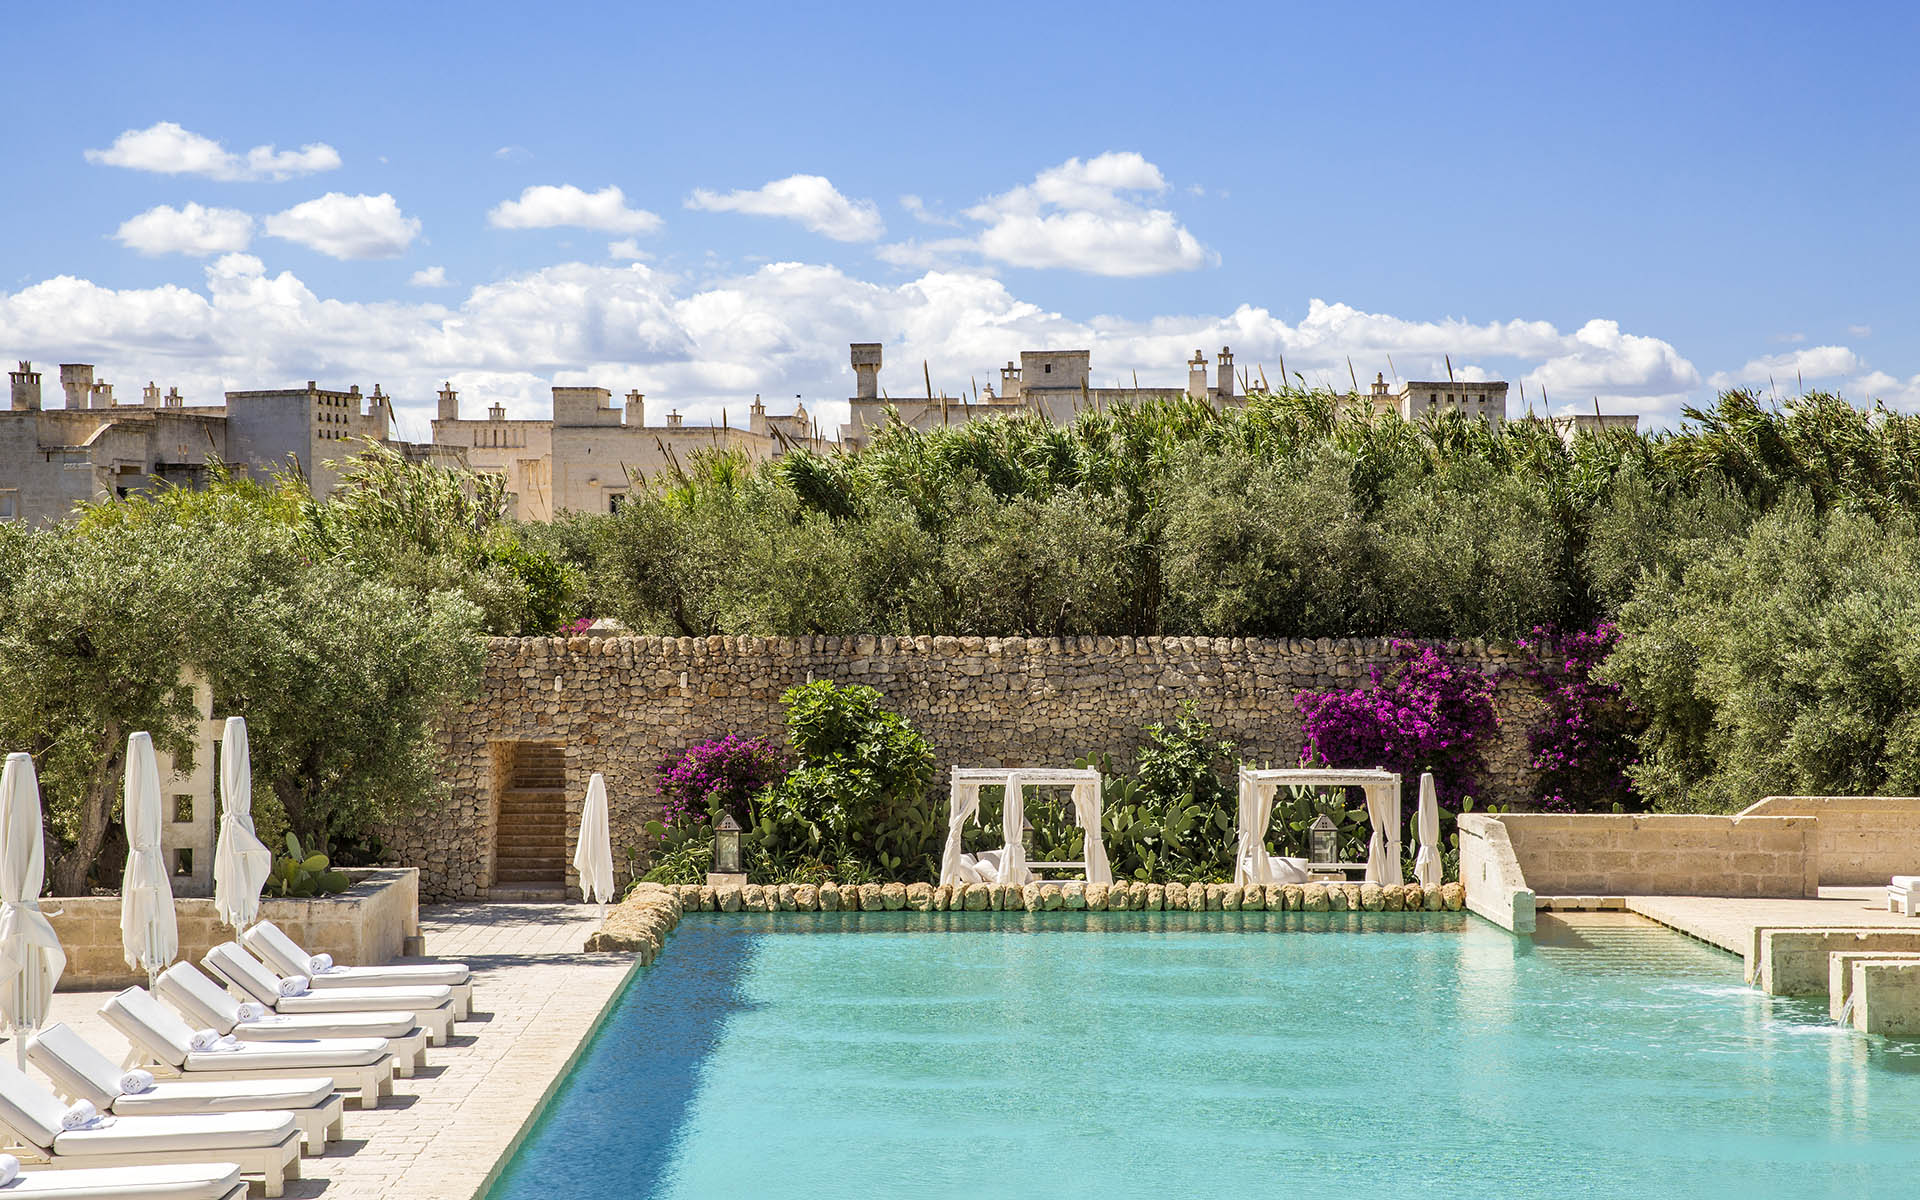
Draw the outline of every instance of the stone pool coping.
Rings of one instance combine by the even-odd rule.
[[[639,883],[586,941],[584,950],[634,953],[642,964],[654,961],[685,911],[732,913],[868,911],[965,912],[1008,911],[1111,911],[1437,913],[1462,911],[1466,905],[1465,888],[1457,882],[1442,885],[1306,884],[1267,885],[1114,883],[1093,885],[1075,881],[1060,885],[820,884],[748,885],[716,888],[704,885]]]

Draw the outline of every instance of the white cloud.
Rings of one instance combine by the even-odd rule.
[[[1828,345],[1801,349],[1751,360],[1737,370],[1716,372],[1708,380],[1708,385],[1716,391],[1745,387],[1795,388],[1800,382],[1833,380],[1852,375],[1863,369],[1863,364],[1855,353],[1847,347]]]
[[[641,249],[636,238],[627,238],[608,243],[608,256],[614,259],[628,261],[643,261],[651,258],[650,254]]]
[[[628,208],[624,194],[619,187],[612,185],[591,194],[571,185],[536,185],[525,188],[517,200],[503,201],[488,213],[488,222],[494,228],[525,229],[572,226],[614,233],[640,234],[656,231],[662,224],[661,218],[653,212]]]
[[[437,265],[419,269],[412,273],[408,281],[410,286],[428,288],[438,288],[450,286],[444,266]]]
[[[1401,378],[1443,378],[1448,354],[1459,377],[1527,377],[1529,394],[1548,377],[1555,402],[1586,406],[1597,391],[1607,409],[1671,417],[1697,371],[1666,342],[1597,320],[1568,333],[1545,321],[1418,321],[1314,300],[1297,322],[1247,304],[1224,314],[1171,314],[1145,319],[1064,315],[1019,298],[1003,281],[972,271],[929,271],[906,283],[875,283],[826,266],[785,262],[696,284],[645,265],[559,264],[468,289],[456,302],[363,302],[321,297],[290,271],[270,275],[256,256],[230,253],[208,265],[201,288],[110,289],[64,275],[0,296],[0,342],[22,357],[96,362],[108,377],[154,378],[193,397],[325,376],[333,385],[384,383],[415,430],[423,430],[440,380],[450,378],[472,402],[500,400],[515,416],[545,416],[550,386],[569,383],[640,389],[702,422],[729,405],[736,421],[754,392],[777,398],[801,393],[822,420],[843,420],[852,382],[845,355],[848,341],[883,341],[888,365],[880,381],[899,395],[920,393],[920,360],[929,362],[933,381],[956,394],[1026,348],[1090,347],[1096,384],[1184,385],[1187,356],[1231,344],[1242,369],[1278,384],[1282,363],[1310,380],[1346,386],[1346,357],[1369,379],[1391,353]]]
[[[826,177],[799,173],[752,190],[737,190],[723,194],[697,188],[685,203],[691,209],[779,217],[796,221],[810,231],[841,242],[873,241],[884,233],[884,224],[876,204],[869,200],[852,200],[838,191]]]
[[[295,242],[336,259],[371,259],[396,257],[405,251],[420,231],[420,220],[405,216],[392,196],[386,192],[376,196],[329,193],[263,219],[266,234]]]
[[[1866,338],[1872,336],[1873,330],[1870,325],[1860,324],[1851,324],[1847,327],[1849,335],[1858,338]]]
[[[493,152],[494,158],[506,161],[512,161],[532,158],[531,152],[524,147],[517,145],[503,145]]]
[[[1169,209],[1148,207],[1143,198],[1165,194],[1170,186],[1159,168],[1136,152],[1107,152],[1089,159],[1074,158],[1040,172],[1032,182],[990,197],[965,210],[963,216],[981,226],[971,238],[920,244],[911,241],[880,248],[879,257],[895,265],[925,266],[955,263],[974,253],[992,262],[1033,269],[1063,269],[1110,277],[1143,277],[1201,268],[1218,262],[1218,255],[1202,244]],[[902,197],[910,212],[924,213],[924,203],[916,197]]]
[[[190,201],[182,209],[160,204],[121,223],[114,237],[128,247],[144,255],[181,254],[199,256],[243,250],[249,245],[253,230],[253,218],[245,212],[234,209],[205,207]]]
[[[142,130],[126,130],[105,150],[88,149],[84,153],[88,162],[164,174],[193,174],[226,181],[278,180],[335,169],[342,165],[338,151],[325,143],[310,143],[295,150],[279,151],[271,143],[254,147],[240,155],[226,150],[220,142],[165,120]]]
[[[921,197],[915,194],[904,194],[899,197],[899,202],[904,209],[917,220],[923,223],[957,228],[962,223],[958,220],[935,212],[929,209]]]

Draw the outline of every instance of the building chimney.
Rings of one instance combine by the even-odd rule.
[[[855,399],[869,400],[879,398],[877,379],[882,363],[882,343],[851,343],[850,348],[850,359],[857,378]]]
[[[626,396],[626,404],[623,416],[623,423],[631,426],[640,427],[645,426],[645,418],[644,395],[637,390],[630,390]]]
[[[90,399],[90,405],[95,408],[112,409],[115,404],[113,393],[113,385],[103,381],[98,381],[93,384]]]
[[[372,436],[380,440],[385,440],[390,436],[392,425],[392,408],[390,398],[384,394],[380,385],[376,383],[369,401],[367,415],[373,427]]]
[[[154,381],[150,380],[149,384],[142,389],[142,404],[147,407],[156,408],[161,406],[161,393]]]
[[[94,381],[94,370],[91,364],[61,364],[59,370],[61,384],[65,399],[65,407],[71,410],[81,410],[89,408],[92,403],[92,385]]]
[[[1235,383],[1232,352],[1228,346],[1222,346],[1217,361],[1217,394],[1223,400],[1232,398],[1235,392]]]
[[[170,386],[163,400],[164,407],[171,408],[184,408],[184,400],[176,386]]]
[[[488,417],[490,421],[497,422],[504,422],[506,418],[506,411],[501,403],[496,401],[488,410]]]
[[[19,361],[17,370],[10,373],[11,407],[13,411],[36,411],[42,409],[41,374],[33,371],[31,361]]]
[[[1193,357],[1189,362],[1189,380],[1186,393],[1189,398],[1203,400],[1208,398],[1207,365],[1203,352],[1197,348]]]
[[[1000,371],[1001,382],[1000,397],[1004,400],[1018,400],[1022,392],[1022,372],[1011,359]]]
[[[451,422],[459,420],[458,393],[451,387],[450,380],[443,383],[443,387],[438,393],[438,420]]]
[[[678,428],[682,427],[683,421],[682,415],[677,409],[669,413],[666,419],[666,424],[668,428]]]

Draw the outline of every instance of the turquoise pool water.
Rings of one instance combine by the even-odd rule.
[[[545,1197],[1270,1197],[1910,1197],[1920,1193],[1920,1047],[1862,1038],[1827,1024],[1823,1005],[1767,999],[1742,987],[1737,959],[1628,917],[1563,923],[1547,917],[1533,946],[1467,916],[1272,914],[1100,913],[1103,932],[1073,932],[1082,914],[836,914],[687,916],[657,963],[641,971],[491,1195],[499,1200]]]

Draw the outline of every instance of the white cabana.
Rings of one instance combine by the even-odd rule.
[[[584,900],[604,906],[614,897],[614,872],[610,844],[610,821],[605,782],[601,773],[595,772],[590,777],[583,806],[579,836],[573,860]]]
[[[1088,883],[1112,883],[1111,869],[1101,836],[1103,779],[1096,769],[1022,768],[955,768],[951,771],[949,831],[942,859],[940,882],[1030,883],[1037,879],[1036,870],[1082,870]],[[1027,863],[1021,838],[1026,786],[1071,788],[1075,822],[1085,833],[1082,861]],[[978,818],[981,788],[1000,784],[1005,790],[1002,812],[1003,848],[976,856],[964,853],[961,846],[965,823]]]
[[[56,982],[65,968],[66,957],[48,919],[39,908],[38,897],[44,885],[44,851],[40,796],[31,755],[16,752],[8,755],[0,781],[0,1005],[13,1035],[18,1067],[24,1071],[27,1036],[44,1023]]]
[[[1431,772],[1423,772],[1420,778],[1417,814],[1417,829],[1419,844],[1414,863],[1415,881],[1423,886],[1438,886],[1442,881],[1443,866],[1439,849],[1440,823],[1435,782]]]
[[[1282,786],[1336,787],[1357,786],[1364,790],[1372,831],[1366,880],[1381,883],[1400,883],[1398,814],[1401,783],[1399,775],[1377,768],[1354,770],[1302,768],[1254,770],[1243,767],[1239,772],[1238,839],[1234,879],[1238,884],[1305,882],[1307,860],[1273,857],[1266,849],[1265,836],[1271,817],[1275,791]],[[1390,874],[1385,863],[1390,858]]]
[[[215,904],[220,920],[240,930],[253,923],[258,913],[261,889],[272,871],[273,855],[257,838],[251,817],[250,751],[244,719],[236,716],[226,720],[221,746],[220,775],[222,814],[214,862]]]
[[[124,957],[129,966],[146,972],[150,980],[174,961],[178,953],[178,931],[169,877],[161,846],[162,804],[156,756],[149,733],[136,732],[129,736],[123,790],[123,813],[130,848],[123,877],[121,924]]]

